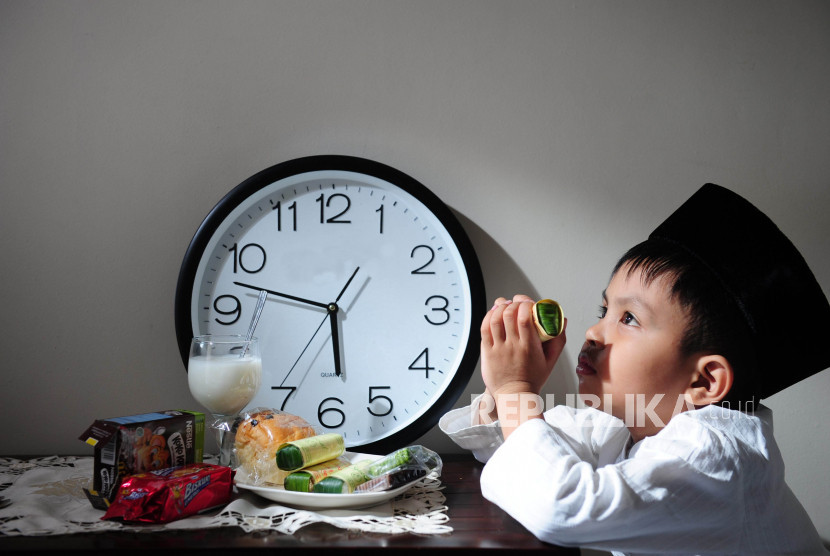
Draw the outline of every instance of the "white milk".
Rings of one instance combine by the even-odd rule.
[[[215,414],[228,415],[235,415],[247,405],[256,393],[260,385],[262,370],[261,358],[245,357],[231,354],[220,356],[200,356],[189,358],[188,377],[189,389],[196,400]]]

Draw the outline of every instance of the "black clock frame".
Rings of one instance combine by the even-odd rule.
[[[186,370],[193,329],[191,318],[191,301],[195,277],[199,263],[211,238],[226,217],[244,200],[266,186],[291,176],[320,170],[347,171],[369,175],[396,185],[420,201],[440,220],[451,236],[459,251],[468,276],[471,300],[471,320],[469,338],[456,375],[440,397],[418,421],[386,438],[359,446],[361,451],[382,454],[413,441],[433,428],[444,413],[451,409],[466,387],[479,359],[479,342],[472,340],[478,337],[477,328],[487,310],[483,276],[477,255],[467,234],[449,207],[424,185],[408,175],[390,166],[368,159],[343,155],[313,155],[279,163],[263,170],[243,181],[222,198],[203,220],[189,244],[182,263],[177,281],[174,305],[175,328],[180,355]]]

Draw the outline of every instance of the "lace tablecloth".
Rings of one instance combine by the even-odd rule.
[[[11,500],[12,504],[0,510],[0,535],[49,535],[104,531],[149,531],[237,526],[247,531],[271,530],[290,535],[308,524],[323,522],[345,529],[392,534],[409,532],[421,534],[442,534],[451,532],[439,477],[431,475],[393,500],[366,509],[311,511],[281,506],[249,492],[234,490],[232,501],[224,508],[161,525],[134,525],[102,519],[104,512],[92,507],[82,489],[90,485],[93,474],[93,457],[60,457],[55,456],[25,460],[0,457],[0,495]]]

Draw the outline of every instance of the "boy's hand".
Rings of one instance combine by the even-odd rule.
[[[511,301],[504,298],[497,299],[494,306],[484,317],[481,327],[481,364],[483,380],[488,391],[497,401],[502,394],[531,394],[538,395],[551,372],[564,347],[566,340],[565,334],[566,320],[561,334],[548,342],[542,343],[532,319],[533,300],[525,295],[515,295]]]

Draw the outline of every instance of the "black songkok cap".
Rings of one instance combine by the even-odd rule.
[[[650,239],[664,239],[679,245],[691,253],[713,272],[736,303],[747,323],[758,364],[752,375],[740,378],[751,383],[751,393],[764,399],[830,366],[830,352],[825,341],[830,337],[830,304],[799,251],[768,217],[742,197],[718,185],[707,183],[651,233]]]

